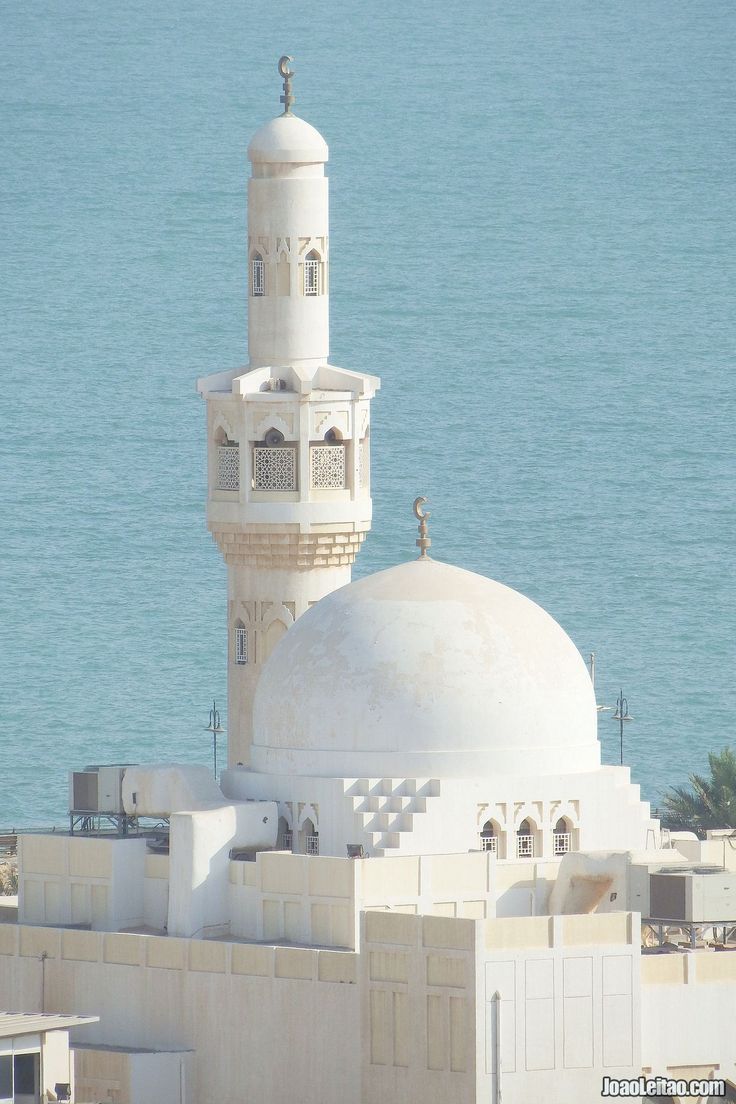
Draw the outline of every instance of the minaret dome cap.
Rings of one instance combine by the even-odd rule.
[[[303,119],[290,114],[278,116],[262,126],[254,135],[248,147],[248,159],[254,163],[325,163],[328,159],[328,146],[319,132]]]

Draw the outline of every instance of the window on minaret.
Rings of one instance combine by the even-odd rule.
[[[235,662],[238,665],[246,665],[248,662],[248,630],[240,623],[235,626],[234,650]]]
[[[319,254],[316,250],[312,250],[307,254],[304,264],[304,292],[305,296],[318,296],[321,292],[321,262]]]
[[[265,295],[265,266],[262,256],[257,252],[253,257],[251,263],[251,292],[253,296],[261,296]]]

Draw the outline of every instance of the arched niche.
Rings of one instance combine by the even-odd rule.
[[[492,818],[486,820],[481,827],[479,835],[481,849],[496,854],[498,858],[505,858],[505,834],[496,820]]]

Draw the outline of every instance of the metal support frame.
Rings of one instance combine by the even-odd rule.
[[[661,948],[668,941],[665,930],[674,928],[686,933],[690,948],[694,950],[699,939],[704,939],[707,932],[711,932],[711,939],[724,945],[732,944],[736,945],[736,920],[732,919],[693,922],[680,919],[656,918],[642,918],[642,924],[651,928],[657,934],[658,944]],[[718,932],[720,928],[722,938],[718,940]]]
[[[169,831],[169,818],[156,818],[153,823],[142,824],[141,820],[153,820],[153,818],[141,818],[134,815],[78,810],[70,810],[69,816],[70,822],[70,834],[109,834],[113,833],[121,837],[150,835],[156,828]]]

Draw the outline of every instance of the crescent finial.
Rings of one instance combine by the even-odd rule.
[[[280,98],[280,102],[285,105],[283,115],[292,115],[291,106],[296,100],[292,92],[292,79],[294,75],[294,71],[288,68],[288,64],[294,60],[293,56],[284,55],[279,59],[278,66],[279,73],[283,79],[283,94]]]
[[[279,60],[278,65],[278,71],[283,78],[293,77],[295,71],[290,71],[287,64],[295,59],[291,56],[287,55],[283,55]]]
[[[416,517],[419,521],[419,536],[415,542],[420,550],[420,558],[428,558],[428,550],[431,545],[431,540],[428,534],[428,527],[427,523],[432,513],[421,509],[428,500],[425,496],[418,496],[415,500],[413,506],[413,511]]]

